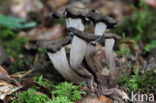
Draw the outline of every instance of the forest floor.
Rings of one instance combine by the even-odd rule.
[[[121,36],[122,40],[116,43],[114,49],[114,53],[116,56],[116,62],[118,69],[119,74],[118,77],[118,86],[127,93],[131,100],[132,93],[139,94],[147,94],[148,100],[145,99],[144,103],[150,103],[151,96],[154,96],[154,101],[156,101],[156,18],[156,3],[152,3],[151,4],[152,0],[146,0],[147,3],[136,0],[86,0],[85,2],[73,0],[58,0],[58,3],[54,0],[47,0],[46,2],[42,2],[45,0],[39,0],[35,4],[33,0],[29,0],[32,2],[28,2],[10,3],[11,11],[4,10],[3,9],[4,13],[0,13],[0,54],[5,55],[0,57],[0,102],[2,101],[5,103],[25,103],[82,103],[90,103],[85,92],[86,88],[83,82],[79,85],[75,85],[71,82],[67,82],[55,69],[45,51],[39,48],[36,49],[33,45],[39,40],[53,40],[67,35],[64,19],[55,20],[49,17],[50,13],[60,7],[73,3],[76,5],[100,9],[105,15],[110,16],[117,20],[118,22],[117,26],[111,31]],[[104,55],[104,48],[101,44],[97,47],[99,48],[98,55],[101,63],[103,67],[102,69],[104,75],[107,75],[109,72]],[[98,98],[89,98],[96,103],[113,103],[111,99],[107,97],[101,96]],[[23,8],[23,5],[30,8],[30,10],[26,9],[20,9],[18,12],[17,6]],[[89,32],[93,32],[94,27],[90,27]],[[142,99],[141,97],[137,97],[136,102]],[[10,90],[7,88],[11,88]]]

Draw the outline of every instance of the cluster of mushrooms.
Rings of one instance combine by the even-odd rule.
[[[39,47],[47,50],[48,51],[48,55],[53,64],[56,69],[65,79],[74,83],[77,84],[83,81],[85,81],[91,95],[98,96],[103,95],[108,96],[116,100],[120,101],[120,103],[122,103],[124,98],[125,100],[129,99],[126,93],[121,90],[117,88],[117,71],[113,54],[113,47],[116,39],[120,41],[121,37],[113,33],[105,33],[105,30],[113,28],[117,23],[115,20],[110,17],[106,16],[103,15],[99,10],[87,8],[65,7],[63,7],[53,12],[51,16],[55,18],[64,18],[66,21],[66,25],[68,33],[69,34],[65,37],[57,40],[47,41],[39,41],[38,44]],[[103,38],[104,38],[105,44],[105,52],[106,60],[109,66],[110,72],[109,76],[106,76],[102,75],[102,67],[99,61],[97,54],[97,48],[96,44]],[[85,26],[87,24],[91,22],[93,22],[95,27],[94,32],[94,34],[86,32],[84,32]],[[71,44],[70,49],[70,54],[69,63],[68,61],[65,48],[65,47],[70,44]]]

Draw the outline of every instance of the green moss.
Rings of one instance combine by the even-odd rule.
[[[12,56],[16,59],[17,59],[19,54],[21,54],[23,49],[24,49],[24,44],[29,41],[28,40],[27,38],[16,35],[14,32],[9,29],[2,27],[1,28],[0,37],[5,48],[8,54]]]
[[[73,86],[72,83],[66,82],[62,82],[64,83],[61,83],[55,86],[55,90],[52,91],[52,93],[59,97],[67,97],[67,99],[74,102],[75,101],[81,99],[81,94],[84,93],[80,91],[82,90],[80,90],[82,85],[77,86]]]
[[[150,90],[156,90],[154,89],[156,85],[156,78],[155,80],[156,76],[156,73],[154,73],[154,69],[153,69],[149,71],[144,73],[145,74],[140,75],[139,73],[139,69],[138,67],[133,75],[126,75],[122,78],[120,78],[118,82],[120,84],[118,85],[126,84],[124,85],[128,88],[128,92],[131,93],[131,91],[136,92],[140,91],[142,93],[150,93]]]
[[[41,77],[36,77],[34,78],[36,82],[37,81],[40,84],[47,87],[48,88],[52,90],[52,92],[55,96],[55,98],[53,99],[49,98],[47,95],[39,93],[40,92],[36,92],[40,90],[41,89],[35,86],[31,88],[30,87],[27,91],[19,93],[15,93],[16,98],[17,97],[21,97],[19,99],[20,99],[20,103],[73,103],[80,99],[81,99],[81,95],[82,93],[84,94],[81,90],[82,84],[84,83],[81,83],[81,84],[77,86],[73,86],[73,84],[68,82],[64,82],[57,84],[59,85],[54,85],[52,82],[47,79],[43,78],[43,76],[39,76]],[[14,100],[13,99],[12,103],[18,103],[18,99],[18,98]]]
[[[34,77],[34,80],[38,82],[39,84],[51,89],[55,88],[54,87],[54,86],[53,82],[47,79],[43,78],[42,74],[40,77]]]
[[[126,59],[127,56],[131,54],[130,48],[128,48],[126,44],[123,43],[122,45],[121,43],[120,50],[116,51],[117,53],[117,55],[123,55]]]
[[[38,92],[34,89],[28,89],[27,91],[23,92],[22,92],[19,94],[17,93],[16,95],[20,95],[20,103],[48,103],[46,102],[51,100],[50,99],[47,95],[39,93],[36,93]],[[11,102],[13,103],[18,103],[18,99],[16,99]]]
[[[27,39],[23,37],[18,36],[16,37],[15,38],[5,42],[4,41],[4,45],[8,54],[12,56],[16,59],[18,59],[19,55],[22,54],[24,48],[24,44],[29,41],[27,40],[29,39]]]
[[[47,87],[51,89],[53,94],[57,97],[56,98],[52,100],[48,101],[48,103],[73,103],[77,100],[81,98],[81,95],[82,93],[80,89],[81,89],[81,84],[78,86],[73,86],[73,84],[68,82],[64,82],[57,84],[59,85],[54,85],[52,82],[47,79],[44,79],[43,76],[39,76],[41,77],[36,77],[34,78],[38,83]],[[38,90],[41,88],[35,87],[33,87],[37,90]]]
[[[54,99],[47,102],[48,103],[75,103],[70,101],[70,100],[67,99],[69,98],[62,96],[64,97],[57,97]]]
[[[150,52],[151,49],[156,47],[156,40],[153,40],[145,46],[145,50],[148,52]]]
[[[39,48],[38,48],[38,51],[41,53],[46,53],[48,51],[44,48],[45,49]]]
[[[115,32],[117,32],[119,34],[125,33],[127,35],[134,38],[136,41],[141,40],[143,40],[143,42],[147,42],[151,40],[152,38],[153,40],[153,36],[156,31],[156,23],[155,25],[156,21],[155,17],[156,15],[155,10],[150,9],[144,2],[141,2],[140,4],[140,8],[139,8],[137,8],[133,6],[132,5],[134,12],[135,13],[131,16],[126,17],[123,23],[121,23],[116,27]],[[139,9],[142,8],[144,9],[142,10],[141,10]]]
[[[25,56],[23,54],[25,50],[24,49],[24,44],[28,42],[28,39],[24,37],[19,36],[13,31],[12,30],[0,25],[0,29],[1,29],[0,33],[0,37],[2,41],[4,47],[9,56],[12,56],[13,57],[15,61],[12,63],[10,67],[11,67],[11,71],[9,72],[13,73],[17,72],[17,68],[24,66],[23,59],[24,58],[19,58],[20,54],[21,55]]]

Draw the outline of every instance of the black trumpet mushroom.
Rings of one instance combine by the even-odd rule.
[[[105,30],[113,28],[117,23],[113,18],[106,16],[105,16],[98,10],[90,8],[80,8],[67,6],[58,9],[51,14],[54,18],[64,18],[66,21],[66,25],[68,33],[68,36],[65,37],[61,39],[49,41],[44,41],[38,42],[39,47],[47,49],[49,57],[57,71],[66,79],[77,84],[80,82],[85,81],[88,88],[88,92],[89,94],[94,96],[105,95],[110,97],[120,102],[120,103],[124,103],[122,99],[129,99],[126,93],[123,91],[117,88],[117,74],[118,74],[113,54],[113,50],[114,44],[116,40],[120,40],[121,38],[120,36],[113,33],[105,33]],[[102,73],[102,67],[97,54],[97,45],[95,45],[96,41],[102,40],[100,39],[103,38],[105,42],[105,54],[106,60],[109,66],[110,72],[109,76],[104,76]],[[86,32],[84,32],[84,30],[86,23],[90,23],[92,20],[95,26],[94,30],[94,34]],[[69,62],[66,55],[65,46],[71,44],[70,49],[70,53]]]

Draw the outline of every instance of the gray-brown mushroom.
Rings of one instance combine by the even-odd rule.
[[[83,31],[84,31],[85,15],[86,14],[90,11],[86,9],[85,11],[85,9],[77,8],[67,8],[64,13],[66,15],[64,15],[66,19],[66,21],[67,29],[71,27],[72,27],[78,30]],[[75,69],[79,67],[82,62],[82,61],[84,57],[87,43],[82,39],[75,35],[73,35],[73,38],[71,46],[70,55],[70,62],[71,68],[75,70]]]
[[[115,41],[116,40],[120,40],[121,38],[121,37],[115,34],[111,33],[106,33],[104,34],[105,42],[105,51],[106,59],[108,63],[110,71],[110,84],[113,88],[114,87],[116,86],[117,78],[117,70],[115,62],[115,59],[113,55],[113,49]]]
[[[66,19],[66,23],[69,36],[63,39],[50,42],[48,44],[52,45],[51,46],[44,44],[49,52],[48,53],[49,56],[55,67],[66,79],[71,81],[75,83],[77,83],[80,81],[86,81],[86,84],[89,88],[92,93],[98,96],[99,95],[103,94],[111,97],[117,100],[123,99],[127,99],[129,97],[124,92],[116,88],[117,71],[113,54],[113,49],[115,41],[115,40],[119,40],[122,38],[121,37],[115,34],[111,33],[104,33],[106,29],[107,28],[111,28],[115,26],[117,22],[113,19],[109,17],[103,15],[100,11],[92,9],[70,7],[66,7],[58,10],[60,12],[54,12],[52,16],[62,18],[62,17]],[[97,50],[95,45],[91,45],[90,43],[94,41],[98,41],[102,36],[105,40],[105,49],[106,59],[108,62],[110,70],[110,80],[107,76],[107,78],[101,74],[101,68],[99,60],[98,62],[98,57],[96,54]],[[90,33],[84,32],[84,27],[86,22],[90,21],[91,20],[94,22],[95,26],[95,31],[94,35]],[[70,60],[70,64],[68,64],[68,63],[65,51],[64,46],[70,43],[71,41]],[[85,59],[84,57],[85,54]]]
[[[87,18],[94,22],[95,27],[94,31],[95,29],[94,33],[95,31],[95,35],[101,35],[101,37],[104,33],[107,27],[109,29],[115,27],[113,26],[117,24],[117,23],[113,18],[106,16],[105,16],[101,13],[99,12],[101,11],[93,10],[88,14],[86,15],[86,19]]]
[[[43,49],[46,49],[48,53],[48,55],[53,64],[56,69],[64,78],[77,84],[78,83],[84,80],[84,78],[83,78],[77,74],[71,69],[67,59],[65,49],[64,47],[70,43],[72,38],[69,36],[65,37],[64,39],[60,39],[51,41],[46,42],[48,41],[41,41],[37,43],[39,45],[37,46]]]
[[[83,78],[77,74],[73,71],[72,70],[69,64],[66,56],[66,52],[64,46],[70,43],[71,42],[71,38],[72,37],[68,36],[66,38],[58,40],[56,40],[49,42],[51,44],[46,45],[42,43],[42,46],[45,47],[46,47],[46,48],[49,52],[48,51],[48,55],[50,59],[59,73],[63,75],[63,77],[67,79],[68,80],[72,81],[77,84],[78,83],[84,80],[84,78]],[[55,18],[64,18],[64,14],[67,7],[63,7],[61,8],[60,8],[53,12],[51,15],[52,16]],[[67,21],[67,27],[69,23]]]
[[[58,51],[63,47],[71,43],[72,37],[71,36],[67,36],[64,38],[56,40],[52,40],[51,42],[51,40],[47,41],[42,41],[42,40],[37,42],[37,46],[43,49],[45,49],[49,52],[56,53],[54,52]]]
[[[107,27],[109,30],[109,28],[113,28],[115,24],[116,26],[117,22],[113,19],[111,17],[105,16],[101,13],[100,12],[100,11],[97,12],[96,10],[92,10],[92,12],[90,12],[90,13],[86,15],[86,17],[93,21],[95,25],[95,27],[94,31],[95,35],[99,35],[101,36],[103,35],[105,39],[105,48],[106,60],[108,61],[110,70],[111,70],[110,72],[111,82],[114,81],[114,82],[113,82],[115,86],[116,82],[116,80],[115,82],[117,73],[117,72],[113,55],[113,48],[115,40],[116,39],[120,39],[120,37],[114,34],[110,33],[104,33]],[[115,76],[112,76],[113,75]]]

